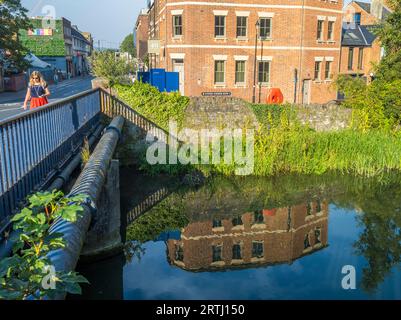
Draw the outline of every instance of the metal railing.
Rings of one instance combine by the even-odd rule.
[[[128,121],[134,124],[146,132],[151,134],[159,140],[167,144],[168,142],[169,133],[163,129],[153,122],[147,119],[132,108],[120,100],[111,95],[106,91],[104,89],[100,89],[100,97],[102,109],[102,113],[106,115],[111,118],[121,115]]]
[[[7,220],[30,193],[43,187],[50,179],[56,175],[82,144],[83,139],[99,124],[101,111],[99,89],[94,89],[25,113],[0,121],[0,230]]]
[[[139,204],[134,207],[127,215],[127,223],[128,225],[132,223],[142,215],[151,209],[162,201],[166,198],[171,194],[171,190],[167,188],[161,188],[160,190],[156,191],[156,192],[145,199]]]

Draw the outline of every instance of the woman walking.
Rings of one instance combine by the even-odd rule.
[[[40,72],[34,71],[31,75],[29,84],[26,96],[24,103],[24,109],[27,110],[27,104],[30,99],[30,110],[48,104],[48,96],[50,96],[50,92],[47,84],[44,80]]]

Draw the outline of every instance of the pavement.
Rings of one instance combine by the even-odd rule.
[[[50,85],[49,88],[51,95],[49,98],[49,102],[55,102],[68,97],[79,93],[85,91],[90,90],[92,86],[91,82],[94,77],[88,76],[86,77],[79,77],[68,80],[63,81],[56,85]],[[18,92],[6,92],[0,93],[0,120],[3,120],[7,118],[18,114],[24,112],[23,108],[23,104],[27,90],[23,90]]]

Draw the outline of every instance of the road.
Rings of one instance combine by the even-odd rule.
[[[91,83],[92,77],[82,77],[69,80],[65,80],[57,85],[50,85],[49,88],[51,94],[49,102],[55,102],[59,100],[79,93],[88,90],[92,87]],[[0,120],[3,120],[7,118],[18,114],[23,112],[23,102],[25,98],[26,90],[16,92],[10,92],[0,93]]]

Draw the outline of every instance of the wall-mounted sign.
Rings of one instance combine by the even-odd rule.
[[[53,34],[53,29],[31,29],[29,30],[28,31],[28,35],[31,36],[52,36]]]
[[[160,49],[161,45],[160,44],[160,40],[148,40],[148,53],[151,54],[160,54]]]
[[[203,91],[202,96],[207,97],[217,97],[226,96],[230,96],[233,94],[230,92],[204,92]]]

